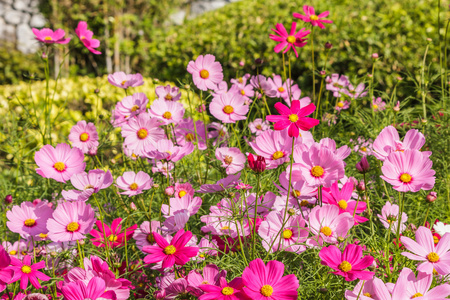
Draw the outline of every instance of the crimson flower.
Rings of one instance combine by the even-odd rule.
[[[249,167],[255,172],[258,173],[263,173],[266,168],[266,162],[264,157],[258,155],[255,161],[254,155],[250,153],[247,158],[248,160]]]
[[[322,19],[329,15],[329,11],[326,11],[318,15],[316,15],[314,8],[314,7],[306,5],[304,5],[303,8],[305,15],[303,15],[299,13],[293,13],[293,17],[303,20],[305,22],[310,22],[312,26],[319,26],[322,30],[326,27],[322,24],[324,23],[332,23],[334,22],[330,20]]]
[[[121,225],[122,219],[118,218],[113,220],[111,226],[98,220],[95,225],[98,227],[99,231],[92,229],[90,233],[95,238],[91,240],[94,245],[98,247],[105,247],[105,243],[108,243],[108,247],[112,248],[119,247],[124,245],[125,235],[126,231],[126,241],[130,240],[134,233],[135,229],[138,229],[136,224],[130,227],[125,229],[123,233],[121,233],[122,229]],[[105,242],[105,235],[107,241]]]

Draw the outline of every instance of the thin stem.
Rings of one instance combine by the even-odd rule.
[[[432,203],[430,202],[428,205],[426,213],[423,224],[424,227],[427,221],[428,216],[430,209]]]
[[[422,101],[423,111],[423,120],[427,120],[426,111],[426,105],[425,101],[426,101],[425,82],[425,75],[424,73],[425,69],[426,59],[429,47],[429,43],[426,48],[423,60],[421,79],[422,79],[421,84]]]
[[[310,38],[311,42],[311,47],[312,65],[313,85],[313,92],[312,103],[314,103],[315,99],[315,68],[314,51],[314,29],[315,27],[313,25],[311,32]]]
[[[371,233],[373,234],[374,232],[372,218],[372,212],[370,208],[370,200],[367,195],[367,188],[366,173],[363,173],[364,185],[365,186],[364,193],[366,198],[367,208],[369,215],[369,220],[371,228]]]
[[[399,196],[399,198],[400,204],[399,202],[400,210],[398,219],[397,236],[397,244],[400,248],[400,243],[399,239],[401,223],[403,211],[404,205],[404,201],[405,193],[402,193],[402,195],[401,200]]]
[[[257,185],[255,203],[254,217],[253,226],[253,230],[252,243],[253,247],[252,256],[252,260],[255,259],[256,247],[256,241],[255,243],[256,235],[256,223],[257,215],[258,201],[260,186],[260,180],[261,174],[257,174]]]

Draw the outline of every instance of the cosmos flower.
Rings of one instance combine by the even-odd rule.
[[[159,221],[144,221],[134,232],[133,237],[136,241],[136,245],[141,251],[144,246],[148,246],[153,245],[155,244],[155,240],[153,236],[153,231],[157,232],[160,230],[161,226]]]
[[[178,87],[173,87],[169,84],[165,86],[157,86],[155,90],[156,95],[157,95],[159,100],[172,101],[179,101],[181,97],[181,92],[180,92]]]
[[[76,35],[78,36],[80,40],[88,50],[94,54],[100,54],[102,53],[94,48],[99,48],[100,44],[99,40],[91,38],[93,37],[93,32],[87,29],[87,23],[84,21],[80,21],[78,24],[77,28],[75,30]]]
[[[209,89],[211,90],[215,90],[217,85],[223,80],[223,73],[221,64],[215,60],[215,56],[209,54],[204,55],[199,55],[195,61],[190,61],[188,65],[187,70],[193,77],[194,84],[201,90],[205,91]]]
[[[139,73],[135,74],[127,74],[123,72],[116,72],[108,75],[108,82],[112,85],[121,88],[126,89],[130,87],[135,87],[140,86],[144,84],[143,80],[143,76]]]
[[[185,111],[184,107],[180,102],[176,102],[161,100],[157,100],[152,103],[149,111],[149,115],[154,118],[158,119],[162,125],[174,124],[178,124],[183,118]]]
[[[311,31],[303,28],[296,32],[296,28],[297,22],[292,22],[291,28],[289,34],[288,33],[283,25],[284,24],[276,23],[276,29],[271,29],[277,34],[270,34],[270,38],[275,41],[280,42],[276,47],[275,45],[274,51],[277,53],[284,49],[283,53],[287,53],[291,48],[294,52],[296,57],[298,57],[298,53],[296,47],[304,47],[307,43],[305,38]]]
[[[116,295],[114,291],[105,291],[106,287],[105,281],[99,277],[92,277],[86,284],[83,280],[79,280],[72,282],[66,283],[61,287],[61,292],[65,299],[70,300],[82,300],[86,299],[95,300],[115,300],[117,299]]]
[[[135,224],[128,228],[125,228],[122,234],[122,218],[115,218],[111,224],[111,226],[99,220],[96,221],[96,225],[99,230],[93,229],[89,233],[95,238],[91,240],[94,246],[100,247],[104,247],[107,243],[109,248],[114,248],[119,247],[123,245],[125,240],[130,240],[134,233],[134,231],[138,226]],[[106,244],[105,241],[105,236],[106,238]]]
[[[52,43],[61,44],[65,44],[69,43],[71,39],[69,38],[64,38],[66,32],[62,29],[58,29],[54,31],[53,30],[48,28],[44,28],[40,29],[32,28],[32,32],[34,33],[36,40],[48,44],[54,44]]]
[[[45,261],[41,261],[32,265],[32,260],[30,256],[26,255],[22,261],[14,257],[11,257],[11,265],[10,269],[14,271],[14,275],[10,283],[13,283],[20,280],[20,288],[24,290],[27,288],[29,280],[36,289],[40,289],[42,287],[40,284],[38,278],[42,281],[47,281],[52,278],[37,270],[45,268]]]
[[[93,123],[87,123],[83,120],[76,123],[76,125],[72,127],[70,133],[68,137],[72,144],[72,146],[78,148],[82,150],[84,154],[88,154],[91,149],[97,149],[99,143],[98,141],[99,139],[96,127]]]
[[[134,93],[133,95],[124,97],[121,101],[117,103],[112,116],[112,124],[116,127],[120,127],[124,124],[127,123],[130,118],[133,118],[141,113],[145,112],[148,103],[148,99],[144,93]]]
[[[246,157],[241,152],[238,148],[234,147],[229,148],[227,147],[222,147],[220,148],[216,148],[215,154],[217,159],[222,162],[222,167],[224,167],[227,175],[234,174],[242,170],[244,167],[246,161]]]
[[[227,93],[214,97],[209,106],[209,109],[212,115],[221,121],[225,123],[235,123],[239,120],[244,120],[247,118],[246,115],[249,109],[249,106],[245,104],[245,98],[238,94]]]
[[[381,97],[376,98],[376,100],[374,96],[372,103],[371,104],[372,109],[376,112],[385,110],[386,103],[384,101],[383,102]]]
[[[153,179],[146,173],[140,170],[137,174],[132,171],[128,171],[123,173],[124,174],[116,179],[116,186],[121,189],[126,191],[120,194],[131,196],[129,197],[140,194],[144,191],[142,190],[147,190],[151,188],[153,184]]]
[[[353,225],[354,224],[354,220],[351,214],[347,212],[339,214],[339,208],[335,206],[331,205],[325,205],[321,207],[319,206],[314,207],[311,211],[309,215],[309,222],[308,226],[312,234],[318,236],[317,242],[320,244],[322,240],[327,243],[336,243],[339,238],[345,238],[348,232]]]
[[[6,216],[8,220],[6,223],[8,229],[15,233],[20,234],[23,238],[34,237],[38,236],[40,234],[47,234],[47,220],[51,218],[53,213],[53,209],[48,206],[46,201],[44,201],[35,206],[34,206],[32,202],[22,202],[20,206],[13,206],[12,209],[6,212]]]
[[[241,277],[237,277],[228,283],[225,277],[220,277],[218,281],[220,282],[216,285],[208,284],[203,284],[198,287],[203,291],[204,294],[200,295],[199,300],[212,300],[210,299],[219,300],[238,300],[247,299],[242,289],[243,289],[244,285]]]
[[[89,173],[83,172],[79,173],[72,176],[70,180],[72,184],[77,190],[62,191],[62,195],[65,200],[80,201],[87,201],[92,194],[97,192],[102,189],[108,188],[113,182],[113,178],[111,173],[109,170],[106,172],[99,169],[89,170]]]
[[[303,8],[305,15],[303,15],[299,13],[293,13],[293,17],[303,20],[305,22],[309,22],[313,26],[318,26],[322,29],[326,28],[325,27],[323,23],[333,23],[333,21],[324,19],[325,18],[329,15],[329,11],[326,11],[318,15],[316,15],[314,7],[306,5],[304,5]]]

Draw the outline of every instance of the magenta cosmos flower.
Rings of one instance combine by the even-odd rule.
[[[117,103],[115,108],[113,112],[112,121],[111,121],[115,127],[120,127],[124,124],[131,118],[133,118],[141,113],[145,112],[148,103],[148,99],[144,93],[134,93],[133,95],[125,97],[121,101]]]
[[[450,233],[446,233],[440,240],[436,247],[435,247],[433,236],[429,228],[420,226],[415,233],[416,241],[404,236],[400,238],[401,242],[404,244],[405,248],[414,253],[404,252],[401,254],[412,260],[421,261],[417,268],[418,271],[427,273],[428,274],[432,274],[434,269],[440,274],[444,276],[450,273]]]
[[[77,148],[72,148],[68,145],[63,143],[58,145],[54,148],[50,145],[43,146],[40,150],[35,153],[35,161],[39,168],[35,169],[37,173],[45,178],[51,178],[59,182],[65,183],[73,175],[84,171],[86,165],[84,161],[84,156],[82,151]]]
[[[80,21],[78,24],[77,28],[75,30],[76,35],[78,36],[80,40],[88,50],[94,54],[100,54],[102,53],[94,48],[99,48],[100,44],[99,40],[91,38],[93,37],[93,32],[87,29],[87,23],[84,21]]]
[[[305,107],[300,108],[300,100],[293,100],[290,108],[280,102],[275,103],[275,107],[281,115],[270,115],[266,118],[268,121],[275,122],[274,127],[275,130],[281,130],[289,127],[288,131],[289,137],[298,137],[300,132],[299,129],[306,131],[319,124],[320,121],[315,119],[306,117],[314,112],[316,108],[314,104],[310,104]]]
[[[199,89],[205,91],[209,89],[214,91],[217,87],[217,86],[223,79],[223,74],[222,67],[220,63],[215,61],[215,56],[208,54],[204,55],[199,55],[195,61],[190,61],[187,67],[187,71],[192,74],[194,83]]]
[[[32,31],[36,37],[36,40],[47,44],[51,44],[55,43],[60,44],[65,44],[69,43],[71,39],[69,38],[64,38],[66,32],[62,29],[58,29],[54,31],[53,30],[48,28],[44,28],[40,30],[32,27]]]
[[[305,15],[303,15],[299,13],[293,13],[293,17],[303,20],[305,22],[310,22],[312,26],[319,26],[322,30],[326,27],[322,24],[325,23],[333,23],[333,21],[324,19],[325,18],[329,15],[329,11],[326,11],[318,15],[316,15],[314,7],[306,5],[304,5],[303,8]]]
[[[22,202],[20,206],[13,206],[11,210],[6,212],[6,215],[8,219],[7,226],[12,232],[20,234],[23,238],[34,237],[38,236],[40,234],[45,234],[48,232],[46,224],[48,219],[52,217],[53,209],[49,207],[46,201],[44,201],[35,206],[34,206],[32,202]]]
[[[108,82],[112,85],[121,88],[126,89],[130,87],[135,87],[140,86],[144,84],[143,77],[140,73],[132,74],[127,74],[123,72],[116,72],[108,75]]]
[[[96,225],[99,230],[93,229],[89,232],[95,238],[91,240],[94,246],[100,247],[104,247],[107,242],[109,248],[119,247],[123,245],[126,237],[127,241],[131,239],[137,226],[136,224],[130,227],[125,229],[123,233],[121,233],[122,229],[121,223],[123,218],[118,218],[113,220],[111,226],[98,220],[96,221]],[[105,235],[107,240],[105,243]]]
[[[52,278],[39,271],[39,269],[45,268],[45,261],[41,261],[32,265],[31,260],[31,256],[27,255],[23,258],[23,262],[14,257],[11,257],[11,266],[10,268],[14,271],[14,275],[11,281],[11,283],[15,282],[20,280],[20,288],[24,290],[28,287],[28,281],[30,281],[33,286],[37,289],[39,289],[43,286],[41,286],[38,279],[43,281],[47,281]]]
[[[6,250],[1,246],[0,247],[0,292],[4,291],[9,283],[13,277],[14,273],[9,267],[11,262],[11,259]]]
[[[346,212],[339,214],[339,208],[335,206],[331,205],[324,205],[323,207],[317,206],[312,209],[309,215],[309,227],[312,234],[317,236],[317,241],[320,245],[323,241],[329,243],[337,243],[338,238],[345,238],[348,232],[354,225],[354,220],[351,214]]]
[[[115,292],[111,290],[105,292],[106,288],[105,280],[99,277],[93,277],[87,282],[87,286],[85,281],[79,280],[72,282],[66,283],[62,286],[61,291],[64,299],[71,300],[84,300],[88,299],[93,300],[104,300],[106,299],[113,300],[117,299]]]
[[[424,154],[417,150],[406,150],[403,152],[395,152],[390,154],[384,162],[381,169],[383,174],[380,177],[392,185],[395,190],[402,192],[412,191],[413,192],[417,192],[421,189],[425,190],[429,190],[433,188],[435,183],[435,171],[431,169],[432,165],[432,161]]]
[[[237,300],[248,299],[243,291],[244,284],[243,283],[242,278],[238,277],[234,279],[228,283],[224,277],[220,277],[218,280],[219,283],[217,285],[209,284],[203,284],[198,287],[205,293],[198,298],[200,300]]]
[[[365,269],[373,263],[374,258],[370,256],[363,256],[362,247],[355,244],[348,244],[342,254],[339,248],[333,245],[324,248],[319,252],[319,256],[322,260],[320,264],[328,266],[336,271],[331,273],[345,277],[345,281],[352,281],[357,279],[364,280],[369,280],[373,278],[375,272],[365,271]]]
[[[248,267],[244,269],[242,276],[243,281],[245,286],[243,290],[250,299],[267,300],[278,300],[297,299],[298,295],[297,289],[299,288],[299,284],[298,280],[294,274],[283,276],[285,265],[277,260],[269,261],[266,266],[263,261],[259,258],[250,262]]]
[[[172,87],[169,84],[165,86],[157,86],[155,90],[156,95],[157,95],[159,100],[172,101],[179,101],[181,97],[181,92],[179,92],[179,88],[177,87]]]
[[[223,147],[221,148],[217,148],[215,152],[216,158],[222,162],[222,167],[224,167],[227,175],[234,174],[242,170],[244,167],[246,161],[246,157],[241,152],[238,148],[234,147],[229,148],[227,147]]]
[[[124,145],[133,150],[133,154],[141,156],[145,155],[145,152],[155,148],[155,144],[160,140],[165,138],[164,130],[158,126],[160,125],[156,118],[152,118],[146,113],[141,113],[136,117],[129,120],[128,123],[122,126],[122,136],[125,138]]]
[[[156,263],[162,261],[162,268],[167,268],[171,267],[175,264],[180,265],[184,265],[188,262],[191,257],[195,257],[199,251],[198,247],[187,247],[185,246],[189,241],[192,237],[192,233],[189,231],[184,232],[184,229],[180,229],[175,235],[169,244],[162,236],[155,232],[152,233],[157,244],[157,246],[144,246],[142,251],[149,254],[144,259],[145,264]]]
[[[116,186],[125,191],[120,194],[131,196],[142,194],[143,190],[147,190],[151,188],[153,184],[153,179],[146,173],[140,170],[137,174],[133,171],[123,172],[123,175],[118,177],[116,181]]]
[[[47,225],[47,229],[49,230],[48,237],[55,242],[63,242],[79,240],[85,238],[85,234],[89,233],[92,229],[95,221],[96,220],[94,211],[91,206],[91,205],[81,201],[77,201],[75,202],[64,202],[59,204],[53,214],[53,218],[48,220]]]
[[[91,149],[97,149],[99,144],[98,139],[99,139],[96,127],[92,122],[88,123],[83,120],[76,123],[76,125],[72,127],[70,133],[68,137],[72,144],[72,146],[81,149],[84,154],[88,154]]]
[[[283,53],[287,52],[292,48],[294,52],[296,57],[298,57],[298,53],[295,47],[304,47],[307,43],[305,38],[311,31],[304,28],[300,29],[296,34],[296,28],[297,22],[292,22],[291,28],[289,34],[288,33],[283,25],[284,24],[276,23],[276,29],[270,29],[277,34],[270,34],[270,38],[275,41],[280,42],[276,47],[275,45],[274,51],[277,53],[284,49]]]
[[[245,104],[245,98],[238,94],[229,93],[225,93],[214,97],[212,101],[209,106],[209,109],[212,115],[221,121],[225,123],[235,123],[239,120],[246,120],[246,115],[249,109],[249,106]]]
[[[163,125],[174,124],[178,124],[183,118],[185,111],[182,103],[178,102],[169,101],[161,100],[157,100],[152,103],[149,111],[149,115],[159,120]]]

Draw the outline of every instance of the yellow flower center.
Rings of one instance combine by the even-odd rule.
[[[171,101],[173,98],[171,94],[167,94],[164,99],[168,101]]]
[[[49,41],[53,40],[52,39],[52,37],[48,36],[47,35],[44,39],[44,40]]]
[[[152,233],[150,233],[149,235],[148,233],[146,240],[151,244],[153,244],[155,241],[154,237]]]
[[[221,293],[224,295],[232,295],[234,291],[234,289],[230,287],[226,287],[222,289]]]
[[[134,112],[139,109],[139,106],[138,105],[134,105],[131,109],[132,112]]]
[[[11,255],[16,255],[17,253],[17,251],[16,250],[12,250],[8,253]]]
[[[132,183],[129,187],[130,190],[134,190],[133,191],[138,189],[138,184],[136,183]]]
[[[325,226],[321,228],[320,232],[326,236],[327,236],[327,237],[332,235],[332,231],[331,228],[327,227],[329,226]]]
[[[284,239],[289,239],[293,236],[293,232],[289,229],[285,229],[283,232],[283,235]]]
[[[278,90],[278,92],[282,93],[286,90],[282,87],[279,87]]]
[[[289,115],[289,120],[294,123],[298,121],[299,118],[298,115],[294,114],[290,114],[292,115]]]
[[[440,241],[439,240],[437,236],[433,236],[434,244],[436,244]]]
[[[111,242],[116,242],[118,239],[117,235],[113,235],[115,234],[111,235],[108,237],[108,240]]]
[[[288,36],[286,40],[288,43],[293,44],[296,42],[296,37],[291,35],[292,36]]]
[[[36,221],[33,219],[27,219],[24,221],[24,225],[28,227],[31,227],[35,225]]]
[[[94,188],[94,186],[89,184],[86,186],[85,186],[84,190],[86,190]]]
[[[200,71],[200,77],[204,79],[210,78],[209,77],[209,71],[208,71],[204,69]]]
[[[241,83],[243,83],[243,79],[241,76],[239,79],[238,77],[238,82]]]
[[[343,210],[347,209],[348,205],[346,201],[344,200],[340,200],[338,203],[339,208],[343,209]]]
[[[440,259],[439,255],[437,253],[433,252],[432,252],[428,254],[427,257],[428,261],[434,263],[439,261]]]
[[[310,18],[311,21],[315,21],[319,20],[319,17],[316,15],[311,15]]]
[[[121,84],[122,86],[126,84],[127,81],[125,80],[121,82]]]
[[[175,253],[176,252],[176,248],[172,245],[170,245],[166,247],[165,246],[164,251],[163,249],[164,254],[169,255],[171,255]]]
[[[145,128],[141,128],[143,129],[138,130],[137,135],[139,139],[145,139],[147,137],[148,133],[148,132]]]
[[[191,142],[194,140],[194,135],[191,133],[189,133],[185,135],[185,137],[186,141]]]
[[[245,95],[245,90],[241,90],[240,93],[241,95]]]
[[[78,230],[79,228],[79,224],[76,222],[72,222],[68,224],[66,228],[68,230],[66,231],[73,232],[74,232]]]
[[[310,205],[308,204],[310,203],[306,200],[302,200],[300,203],[300,206],[303,207]]]
[[[234,112],[234,108],[232,106],[228,105],[227,105],[223,108],[223,112],[227,114],[230,114]]]
[[[411,299],[423,296],[423,294],[419,293],[414,294],[411,298]]]
[[[182,190],[178,193],[178,195],[180,198],[186,195],[188,193],[186,191]]]
[[[170,119],[172,115],[169,111],[167,111],[163,114],[163,118],[168,119]]]
[[[272,156],[273,160],[276,160],[280,158],[284,157],[284,153],[280,151],[276,151]]]
[[[60,172],[64,171],[66,168],[65,164],[62,162],[56,162],[53,167],[55,167],[53,168]]]
[[[233,159],[233,157],[226,155],[224,159],[225,164],[231,165],[230,164],[232,163]]]
[[[400,177],[400,181],[404,182],[402,183],[407,183],[411,182],[412,178],[411,175],[407,174],[408,173],[403,173]]]
[[[343,261],[338,267],[341,271],[346,272],[347,272],[351,271],[352,267],[352,265],[348,262],[347,261]]]
[[[228,230],[231,228],[228,226],[224,226],[220,229],[223,230]]]
[[[40,233],[38,236],[42,239],[43,239],[47,238],[48,234]]]
[[[344,106],[344,103],[342,102],[338,102],[337,105],[340,109],[341,108]]]
[[[256,124],[256,129],[261,130],[262,129],[262,125],[258,124],[257,126]]]
[[[293,196],[295,197],[299,197],[301,194],[302,193],[298,190],[294,190],[292,193]]]
[[[28,274],[32,272],[32,270],[30,266],[26,265],[24,265],[23,267],[22,265],[21,271],[26,274]]]
[[[269,285],[266,285],[262,286],[262,287],[260,291],[263,296],[270,297],[273,293],[273,287]]]
[[[365,147],[361,147],[360,150],[364,152],[368,151],[367,150],[367,148]]]
[[[79,138],[81,140],[79,141],[86,142],[89,138],[89,134],[85,132],[81,134]]]
[[[322,176],[324,173],[324,169],[320,166],[314,166],[311,170],[311,175],[317,178]]]
[[[363,294],[363,295],[367,297],[371,297],[373,296],[369,293],[367,292]]]
[[[378,105],[377,104],[373,104],[373,109],[376,109],[374,110],[378,109]]]

